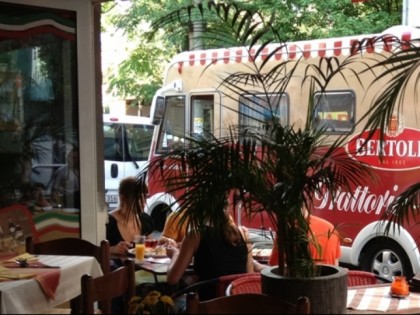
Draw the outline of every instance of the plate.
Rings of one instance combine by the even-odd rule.
[[[165,254],[154,254],[146,251],[144,257],[147,258],[166,258],[168,257],[165,252]],[[135,256],[135,248],[132,248],[128,250],[128,254],[132,256]]]
[[[164,258],[168,257],[165,253],[164,255],[162,254],[147,254],[146,252],[145,257],[146,258]]]
[[[390,292],[389,293],[392,297],[401,299],[404,298],[408,297],[410,294],[411,293],[409,293],[405,295],[393,294],[395,293]]]

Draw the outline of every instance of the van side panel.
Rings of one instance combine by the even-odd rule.
[[[368,46],[361,52],[355,54],[353,44],[368,38],[374,38],[385,34],[377,34],[289,43],[267,63],[265,67],[272,67],[286,61],[291,62],[285,67],[285,72],[290,71],[298,62],[305,65],[298,69],[285,92],[287,96],[289,112],[288,122],[297,128],[303,127],[306,119],[310,89],[309,81],[303,81],[304,76],[308,76],[308,65],[313,65],[313,75],[318,76],[314,66],[318,66],[321,58],[328,57],[339,64],[350,61],[346,75],[335,77],[328,86],[326,93],[346,95],[349,107],[354,106],[353,110],[329,112],[326,110],[318,115],[321,120],[336,120],[336,126],[349,129],[349,141],[343,148],[343,153],[348,154],[369,164],[380,180],[376,182],[370,182],[362,187],[353,187],[351,192],[338,191],[334,199],[329,195],[317,196],[318,200],[314,213],[330,221],[337,226],[343,237],[343,262],[353,264],[366,269],[374,269],[372,262],[377,262],[378,268],[384,268],[378,272],[383,274],[390,265],[381,262],[382,257],[397,257],[398,261],[409,276],[420,271],[419,250],[415,242],[420,245],[420,229],[415,229],[414,224],[419,218],[413,219],[411,223],[403,226],[405,230],[393,232],[389,240],[380,237],[381,233],[375,233],[371,226],[380,219],[387,206],[404,190],[414,183],[418,182],[420,177],[420,130],[417,122],[419,103],[413,92],[405,94],[403,100],[404,104],[403,108],[396,109],[392,120],[387,128],[385,138],[385,147],[380,146],[377,135],[369,141],[367,148],[356,153],[366,137],[362,130],[367,118],[361,120],[375,100],[375,95],[384,90],[384,81],[375,81],[375,75],[385,70],[378,67],[372,71],[363,72],[358,81],[353,72],[361,73],[368,66],[385,59],[395,47],[393,42],[382,41]],[[241,121],[238,113],[240,101],[225,96],[230,94],[220,83],[228,74],[242,71],[247,72],[248,62],[255,52],[249,51],[244,47],[235,48],[184,52],[175,56],[167,68],[164,85],[169,86],[173,81],[182,82],[182,90],[165,89],[160,95],[168,98],[182,96],[185,100],[183,116],[186,130],[192,126],[190,107],[193,95],[220,94],[220,99],[213,103],[220,115],[214,125],[220,123],[219,135],[223,135],[232,124],[236,125]],[[168,196],[163,187],[160,187],[149,177],[149,209],[153,212],[154,207],[162,206],[166,200],[174,200],[174,196]],[[395,27],[388,31],[403,40],[420,39],[420,30],[409,27]],[[239,219],[240,223],[257,230],[263,228],[268,231],[268,220],[261,216],[248,223],[243,217]],[[409,82],[413,91],[418,89],[417,82]],[[274,44],[267,47],[266,56],[275,48]],[[151,159],[160,154],[152,147]],[[337,128],[332,128],[330,134],[332,141]],[[153,146],[159,146],[156,136],[153,140]],[[385,152],[385,157],[380,159],[379,152]],[[256,60],[257,65],[261,65],[263,60]],[[163,128],[162,123],[157,129]],[[353,122],[360,122],[357,126]]]

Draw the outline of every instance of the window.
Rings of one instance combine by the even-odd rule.
[[[78,127],[78,85],[77,80],[76,13],[68,10],[45,10],[45,8],[2,3],[0,7],[1,12],[0,63],[0,155],[1,164],[0,195],[7,199],[8,190],[14,191],[21,190],[24,198],[31,198],[28,184],[37,185],[41,183],[31,182],[31,173],[35,171],[39,178],[43,178],[45,183],[50,180],[46,178],[53,168],[39,167],[46,164],[67,164],[67,156],[72,149],[79,147]],[[67,204],[72,208],[80,208],[79,204]],[[11,200],[0,200],[0,204],[8,204]],[[48,200],[53,206],[55,200]],[[77,161],[77,174],[79,173]]]
[[[210,134],[214,133],[214,95],[197,95],[191,97],[191,111],[192,115],[191,126],[191,136],[199,138],[208,138]]]
[[[289,122],[289,99],[287,94],[279,94],[273,93],[271,94],[248,94],[240,96],[239,105],[239,126],[259,129],[273,122],[273,121],[278,122],[282,125],[287,125]]]
[[[156,151],[159,153],[166,152],[171,149],[176,145],[183,144],[185,137],[185,96],[167,96],[165,99],[165,111],[161,125],[157,147]]]
[[[154,127],[153,125],[120,123],[104,123],[104,156],[105,160],[114,161],[145,161],[148,159]]]
[[[315,108],[313,118],[313,126],[318,129],[323,128],[327,134],[344,134],[353,132],[355,121],[355,116],[356,98],[353,91],[327,91],[323,93],[317,92],[314,96],[314,104]]]

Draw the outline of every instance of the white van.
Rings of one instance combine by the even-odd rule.
[[[119,181],[123,178],[129,176],[135,176],[148,160],[150,149],[154,128],[149,117],[131,116],[116,116],[105,114],[103,118],[104,148],[105,201],[109,204],[109,210],[114,209],[118,204],[118,191]]]

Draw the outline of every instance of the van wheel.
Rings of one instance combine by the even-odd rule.
[[[413,275],[412,267],[407,255],[401,247],[393,241],[387,241],[385,242],[375,242],[369,245],[364,251],[360,265],[362,270],[372,272],[383,278],[392,282],[394,276],[403,275],[407,277],[407,279],[411,279]]]
[[[158,206],[152,211],[151,216],[153,220],[154,224],[154,229],[160,232],[162,232],[165,224],[167,215],[170,210],[168,210],[168,206],[166,205],[160,205],[162,206]]]

